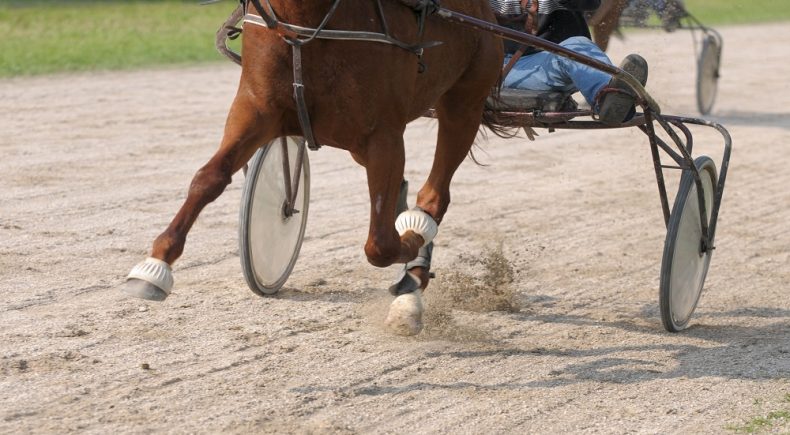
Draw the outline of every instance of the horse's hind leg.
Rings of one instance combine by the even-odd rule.
[[[436,106],[439,123],[438,140],[432,167],[428,178],[418,194],[417,205],[433,217],[437,222],[441,222],[450,203],[450,184],[454,174],[469,152],[478,132],[482,118],[482,112],[487,94],[483,95],[471,96],[461,90],[454,90],[441,98]]]
[[[203,208],[218,197],[230,183],[232,175],[244,165],[260,145],[273,138],[276,126],[272,124],[261,126],[262,117],[253,105],[245,98],[237,96],[232,106],[226,123],[225,132],[220,148],[210,160],[195,175],[189,188],[186,200],[166,230],[155,239],[150,257],[133,268],[129,276],[124,291],[133,296],[151,300],[164,300],[169,294],[173,281],[170,265],[182,254],[187,234]]]
[[[618,27],[620,15],[627,5],[627,0],[605,0],[596,12],[591,20],[592,34],[594,42],[604,51],[607,50],[609,41],[612,34]]]

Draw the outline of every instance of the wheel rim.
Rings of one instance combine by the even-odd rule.
[[[698,108],[701,114],[708,114],[711,110],[716,97],[719,74],[720,52],[719,44],[715,37],[708,35],[704,40],[698,66],[697,94],[698,102]]]
[[[686,203],[681,218],[672,266],[673,270],[670,285],[670,302],[674,324],[686,324],[698,301],[711,257],[710,251],[701,252],[703,236],[699,215],[699,205],[696,185],[693,183],[686,199]],[[702,171],[701,175],[708,221],[713,204],[713,185],[706,171]]]
[[[309,166],[305,154],[295,205],[296,213],[290,216],[285,216],[287,194],[283,173],[283,164],[285,157],[279,138],[256,153],[252,163],[244,191],[241,239],[242,247],[242,261],[248,283],[255,293],[272,294],[279,290],[288,278],[298,256],[304,234],[309,202]],[[286,140],[291,178],[296,170],[296,157],[299,145],[293,137]]]
[[[687,324],[698,303],[711,259],[712,250],[708,249],[702,253],[703,234],[700,220],[697,188],[690,173],[686,173],[683,178],[669,226],[667,243],[662,274],[662,312],[666,329],[673,332],[683,329]],[[713,207],[715,184],[715,166],[708,157],[702,160],[698,159],[698,165],[704,197],[707,219],[709,223]]]

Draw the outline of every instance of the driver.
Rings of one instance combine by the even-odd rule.
[[[627,84],[606,73],[564,57],[510,41],[505,41],[505,66],[503,87],[528,90],[572,92],[580,91],[600,120],[609,125],[618,125],[630,119],[634,113],[635,99],[627,93],[605,91],[609,89],[629,90]],[[611,65],[611,59],[593,42],[583,12],[595,10],[600,4],[600,0],[489,0],[490,5],[499,18],[502,25],[530,33],[579,53]],[[648,63],[638,54],[629,54],[619,66],[645,85],[648,73]]]

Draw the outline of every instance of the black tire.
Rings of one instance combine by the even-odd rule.
[[[291,216],[285,216],[284,207],[286,199],[283,163],[282,138],[278,138],[257,151],[251,160],[246,174],[241,203],[239,234],[240,257],[244,276],[251,290],[255,293],[262,296],[274,294],[283,286],[292,271],[298,257],[304,236],[308,213],[310,180],[309,164],[306,152],[304,156],[295,208],[299,211]],[[288,137],[286,141],[288,148],[288,158],[291,170],[291,177],[295,173],[298,144],[301,138]]]
[[[711,259],[712,248],[702,252],[703,239],[696,184],[692,172],[687,170],[683,173],[669,222],[665,243],[661,270],[659,300],[662,322],[668,332],[677,332],[685,329],[698,303]],[[711,157],[701,156],[694,161],[699,172],[702,183],[708,222],[714,205],[717,173],[715,165]]]
[[[721,40],[712,34],[706,34],[704,38],[697,66],[697,81],[696,85],[697,103],[698,109],[701,114],[705,115],[709,114],[714,104],[716,98],[718,85],[721,54]]]

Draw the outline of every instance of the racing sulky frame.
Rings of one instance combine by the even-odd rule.
[[[532,35],[452,11],[433,3],[433,12],[443,20],[556,54],[605,72],[625,82],[641,111],[628,121],[614,126],[601,123],[591,110],[580,110],[570,102],[570,94],[504,90],[495,90],[490,109],[495,124],[506,127],[522,128],[529,134],[534,127],[552,132],[562,129],[586,129],[637,128],[646,135],[649,144],[666,231],[660,276],[659,301],[662,324],[668,332],[677,332],[686,328],[699,300],[715,246],[717,223],[730,159],[732,140],[727,130],[721,124],[696,118],[663,114],[658,104],[635,78],[619,68],[580,54]],[[240,248],[245,277],[252,290],[259,295],[272,294],[279,290],[293,269],[303,238],[309,200],[309,167],[305,150],[309,143],[302,138],[281,138],[263,146],[252,160],[247,171],[240,218]],[[722,151],[718,172],[713,158],[703,155],[693,157],[694,140],[690,126],[715,129],[722,137]],[[226,46],[227,39],[239,36],[243,30],[235,25],[247,18],[239,6],[217,32],[216,45],[219,51],[233,61],[240,64],[242,58]],[[382,36],[350,31],[296,28],[317,39],[367,39],[373,42],[384,42]],[[255,255],[256,245],[271,243],[288,247],[290,255],[273,267],[260,262],[273,262],[270,258]],[[679,187],[671,207],[665,179],[667,170],[680,171]],[[267,195],[277,195],[278,201],[261,200]],[[262,202],[275,205],[260,213]],[[424,116],[432,117],[435,113],[430,109]],[[663,132],[668,140],[662,139],[657,132]],[[265,223],[256,224],[256,218]]]

